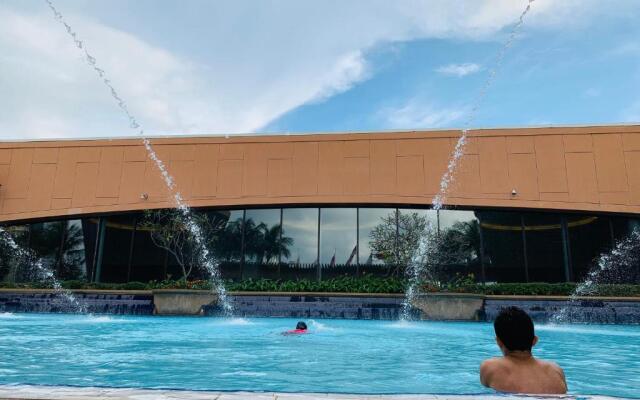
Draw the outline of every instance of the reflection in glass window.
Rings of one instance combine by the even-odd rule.
[[[33,252],[35,257],[37,257],[45,268],[51,271],[55,272],[59,269],[61,261],[60,246],[63,239],[63,223],[60,221],[53,221],[51,222],[43,222],[31,224],[30,231],[29,246]]]
[[[5,240],[0,240],[0,278],[9,282],[24,282],[32,280],[32,272],[28,258],[20,256]],[[27,247],[29,242],[29,225],[14,225],[2,228],[13,238],[15,243],[22,247]]]
[[[351,264],[355,265],[357,256],[357,245],[356,241],[357,237],[356,208],[323,208],[321,211],[320,234],[320,264]]]
[[[484,257],[486,280],[490,282],[526,282],[522,221],[520,213],[514,212],[478,211],[478,215],[481,221],[484,249]]]
[[[601,217],[588,215],[569,215],[567,218],[567,223],[571,253],[571,263],[573,271],[573,281],[582,281],[593,265],[595,260],[600,254],[609,250],[612,244],[612,234],[609,219],[605,217]]]
[[[403,265],[408,265],[416,255],[422,236],[426,234],[431,237],[425,239],[428,241],[434,239],[437,232],[437,212],[433,210],[419,209],[399,209],[398,220],[398,228],[397,251],[399,262]]]
[[[251,209],[246,211],[244,227],[244,245],[245,263],[243,269],[243,279],[249,278],[270,277],[277,275],[277,267],[279,263],[280,252],[284,246],[281,241],[281,209]]]
[[[529,281],[534,282],[565,282],[565,278],[562,236],[560,215],[556,214],[538,213],[524,213],[524,219],[526,242],[526,253],[529,276]]]
[[[348,273],[355,273],[357,265],[357,210],[354,208],[322,208],[320,215],[320,262],[322,266],[322,277],[326,279]]]
[[[218,260],[222,275],[224,279],[229,279],[238,280],[242,279],[242,245],[243,223],[244,210],[211,210],[201,212],[205,218],[203,222],[205,232],[204,235],[207,239],[207,247],[211,253],[211,256]],[[207,272],[202,268],[195,272],[197,277],[206,278]]]
[[[133,267],[130,274],[130,254],[131,246],[135,230],[135,214],[121,215],[104,217],[105,221],[105,233],[103,245],[103,252],[100,273],[95,280],[99,282],[115,282],[113,283],[125,282],[130,278],[132,280],[145,282],[154,279],[158,279],[162,275],[157,275],[147,278],[147,269],[159,270],[163,267],[161,259],[156,263],[151,263],[154,259],[154,255],[161,251],[153,245],[138,253],[138,264]],[[136,240],[136,247],[140,246],[142,240]]]
[[[279,277],[283,279],[315,279],[317,275],[318,243],[318,208],[291,208],[289,209],[283,209],[283,243],[286,247],[281,256],[282,263]]]
[[[434,254],[429,256],[437,278],[441,281],[450,281],[454,279],[463,279],[472,275],[475,280],[482,280],[482,269],[480,257],[480,236],[479,223],[474,211],[440,210],[438,214],[439,230],[435,244],[435,249],[431,248]]]
[[[395,260],[396,232],[396,209],[390,208],[359,208],[359,263],[364,266],[393,264]]]

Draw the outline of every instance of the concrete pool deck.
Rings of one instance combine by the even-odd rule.
[[[541,397],[517,395],[493,395],[489,394],[469,395],[365,395],[343,394],[309,393],[241,392],[190,391],[170,390],[98,388],[90,387],[85,388],[77,387],[16,385],[4,386],[0,385],[0,400],[129,400],[242,400],[246,399],[257,400],[355,400],[373,399],[384,400],[450,400],[495,399],[507,400],[514,399],[555,399],[596,400],[619,399],[614,397],[600,396],[569,395],[563,396],[547,396]]]

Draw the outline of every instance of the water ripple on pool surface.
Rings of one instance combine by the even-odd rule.
[[[485,323],[408,322],[401,325],[390,321],[307,320],[311,334],[285,337],[281,332],[294,328],[297,320],[276,318],[236,319],[169,317],[111,316],[98,323],[86,323],[92,316],[19,314],[20,318],[5,318],[0,324],[0,371],[0,384],[64,385],[202,390],[303,392],[386,393],[490,393],[478,383],[478,366],[483,359],[497,355],[492,326]],[[536,355],[557,361],[566,371],[571,391],[577,393],[640,397],[638,326],[567,325],[562,327],[539,326],[540,345],[536,347]]]

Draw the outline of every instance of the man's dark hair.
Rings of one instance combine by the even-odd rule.
[[[298,330],[307,330],[307,326],[305,322],[301,321],[297,323],[296,328]]]
[[[496,335],[502,342],[509,351],[531,351],[535,334],[533,321],[526,312],[519,308],[514,306],[510,306],[501,310],[494,322],[494,327]]]

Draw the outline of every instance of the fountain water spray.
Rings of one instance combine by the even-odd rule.
[[[555,314],[550,318],[550,322],[555,323],[567,323],[572,322],[574,318],[571,311],[582,296],[598,295],[598,285],[602,283],[603,275],[615,269],[624,266],[636,267],[640,259],[640,228],[634,228],[629,235],[615,244],[614,248],[607,252],[600,255],[592,269],[589,272],[583,282],[579,284],[569,298],[568,302]]]
[[[87,313],[87,307],[77,299],[71,291],[62,287],[61,283],[57,280],[52,270],[45,266],[40,258],[35,258],[35,260],[29,264],[35,267],[35,272],[40,281],[50,282],[56,294],[63,298],[68,307],[68,311],[76,313]],[[34,254],[18,245],[13,238],[11,234],[1,227],[0,228],[0,236],[4,242],[13,250],[15,256],[19,259],[23,258],[30,259],[34,259]]]
[[[175,181],[169,172],[164,163],[158,156],[154,150],[149,139],[135,117],[129,110],[125,102],[115,89],[104,69],[98,66],[96,58],[89,53],[83,41],[79,39],[78,35],[66,21],[64,17],[54,5],[51,0],[45,0],[57,21],[63,25],[67,33],[73,40],[76,47],[83,52],[85,60],[91,68],[95,71],[114,99],[118,106],[128,119],[130,128],[136,131],[141,139],[150,159],[154,162],[162,177],[166,186],[173,195],[173,200],[193,238],[197,245],[203,249],[200,262],[208,272],[214,289],[223,308],[225,315],[230,316],[232,312],[232,307],[228,299],[217,262],[213,259],[204,242],[202,231],[200,227],[193,218],[190,208],[184,200],[181,194],[177,189]]]
[[[438,192],[432,200],[432,209],[438,211],[443,208],[447,193],[454,179],[455,172],[462,157],[468,140],[468,132],[469,128],[477,116],[478,112],[504,61],[505,56],[508,50],[513,44],[524,22],[524,18],[529,13],[532,3],[536,0],[528,0],[527,5],[512,28],[507,40],[500,49],[496,56],[493,67],[489,70],[487,78],[474,99],[472,106],[462,126],[463,128],[448,163],[447,168],[441,178]],[[410,263],[407,267],[410,277],[405,296],[402,318],[407,320],[411,303],[418,293],[418,289],[423,271],[426,267],[423,256],[415,253]],[[429,246],[426,242],[434,229],[429,225],[419,241],[416,252],[428,252]]]
[[[443,208],[449,186],[452,183],[457,166],[464,153],[464,149],[467,143],[469,128],[477,116],[478,112],[504,61],[505,56],[508,50],[514,43],[518,33],[524,22],[524,18],[531,9],[531,4],[536,0],[528,0],[528,4],[513,27],[506,41],[497,54],[494,62],[494,66],[489,70],[487,78],[472,103],[472,106],[462,126],[462,132],[453,151],[446,170],[441,179],[440,184],[439,191],[432,200],[432,209],[439,210]]]

